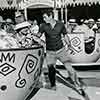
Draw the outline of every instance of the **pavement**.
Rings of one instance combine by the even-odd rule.
[[[26,99],[29,100],[100,100],[100,70],[93,70],[91,71],[77,71],[78,76],[84,84],[88,85],[87,86],[85,90],[85,92],[88,96],[88,98],[84,98],[76,92],[76,91],[69,87],[65,84],[64,83],[57,80],[57,89],[56,91],[48,89],[43,88],[43,87],[38,89],[36,92],[33,91],[30,96],[30,99]],[[63,76],[66,76],[67,79],[68,75],[68,74],[65,69],[58,69]],[[44,66],[46,66],[45,63]]]
[[[93,71],[95,72],[78,72],[78,74],[81,79],[87,86],[85,90],[85,91],[89,98],[88,99],[84,98],[71,88],[67,86],[61,82],[61,84],[58,80],[57,83],[57,89],[56,91],[48,89],[42,88],[38,89],[38,90],[35,94],[33,93],[34,95],[29,99],[32,100],[100,100],[100,77],[99,79],[100,72],[99,72]],[[66,75],[67,76],[66,72],[67,71],[63,70],[60,72],[64,74],[62,75]],[[97,75],[98,77],[96,78],[95,76]]]

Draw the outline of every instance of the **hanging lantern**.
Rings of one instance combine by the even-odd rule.
[[[13,0],[6,0],[9,6],[10,5],[11,6],[13,2]]]

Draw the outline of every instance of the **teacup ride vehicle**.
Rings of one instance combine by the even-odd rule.
[[[68,34],[68,35],[71,45],[70,49],[68,49],[67,45],[65,45],[67,52],[68,50],[68,55],[70,58],[70,60],[74,66],[75,63],[76,65],[78,64],[82,65],[80,64],[93,64],[95,63],[96,65],[99,60],[100,56],[100,33],[95,33],[94,37],[89,37],[89,39],[87,40],[84,39],[84,34],[86,33],[82,32],[74,32],[70,34]]]
[[[67,48],[65,49],[69,52],[67,52],[71,62],[72,62],[72,64],[77,66],[78,65],[90,65],[99,64],[100,52],[100,33],[95,33],[94,37],[89,37],[89,39],[87,40],[84,39],[84,34],[86,33],[82,32],[74,32],[70,34],[68,34],[68,36],[71,44],[71,48],[69,50],[66,44],[65,47]]]
[[[99,57],[100,59],[100,33],[95,33],[94,37],[91,37],[87,40],[84,39],[84,34],[86,33],[82,32],[74,32],[70,34],[68,34],[68,35],[71,45],[71,46],[69,49],[67,45],[65,45],[66,47],[67,52],[71,62],[72,62],[72,66],[77,70],[80,70],[81,68],[81,72],[83,70],[87,70],[88,66],[90,70],[94,68],[92,67],[96,67],[94,66],[99,67],[100,65],[99,61],[100,63]],[[83,88],[83,92],[82,94],[78,92],[74,85],[70,83],[70,82],[66,76],[60,73],[60,71],[58,71],[57,73],[58,75],[58,79],[60,75],[60,78],[63,82],[64,84],[65,82],[66,86],[71,88],[80,94],[86,99],[84,100],[89,100],[89,96],[88,95],[84,90]],[[57,65],[60,65],[58,64],[62,65],[62,63],[58,61],[57,60]],[[86,84],[84,83],[80,80],[84,85]]]
[[[1,49],[0,52],[0,95],[0,100],[25,100],[32,91],[37,85],[38,84],[41,72],[42,65],[43,61],[44,50],[42,46],[40,45],[34,45],[33,47],[27,48],[21,48],[5,49]]]

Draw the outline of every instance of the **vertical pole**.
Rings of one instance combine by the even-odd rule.
[[[19,12],[20,6],[19,7],[19,2],[15,2],[17,3],[17,12],[15,12],[15,16],[16,18],[16,13]]]
[[[63,21],[63,8],[61,4],[61,21]]]
[[[63,16],[63,12],[64,0],[62,0],[61,5],[61,21],[63,22],[64,21]]]
[[[26,8],[25,6],[24,11],[25,20],[28,20],[27,15],[27,6]]]
[[[19,11],[20,7],[19,6],[19,2],[17,2],[17,11]]]
[[[54,19],[57,20],[58,20],[58,11],[56,9],[54,12]]]
[[[67,15],[68,17],[67,11],[68,13],[67,5],[65,5],[65,24],[67,24]]]
[[[54,10],[53,8],[54,15],[54,19],[57,20],[58,20],[58,12],[56,8],[56,0],[54,0]]]

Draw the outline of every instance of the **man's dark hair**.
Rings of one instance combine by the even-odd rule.
[[[49,17],[51,14],[54,19],[54,14],[53,10],[49,9],[51,10],[45,10],[44,9],[43,14],[47,14]]]

